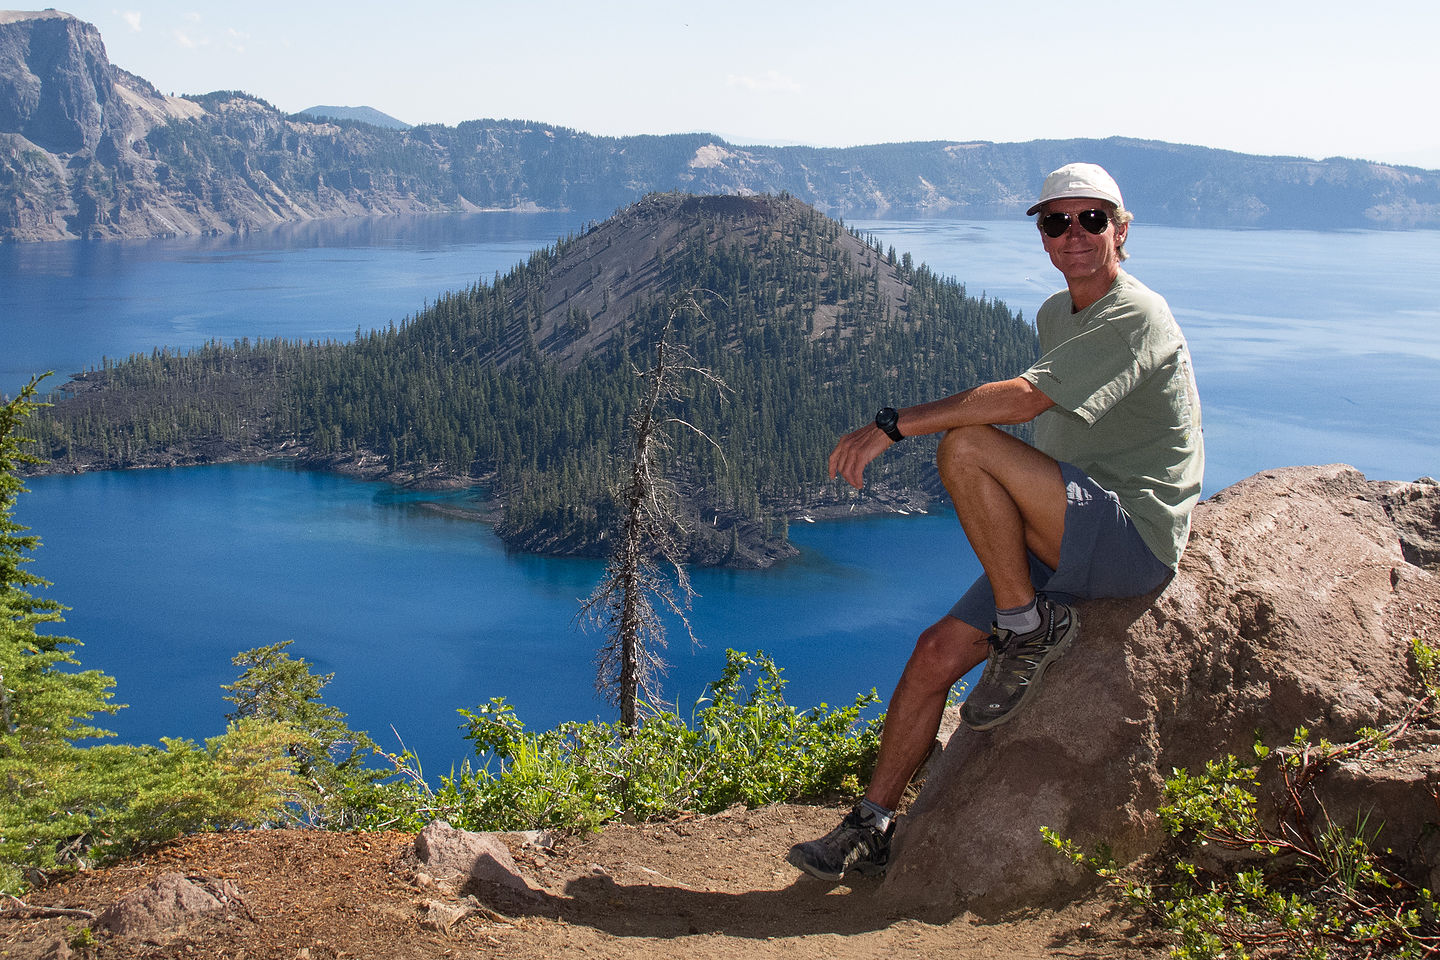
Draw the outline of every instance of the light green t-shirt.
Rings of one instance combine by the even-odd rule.
[[[1074,314],[1068,290],[1052,295],[1037,312],[1036,323],[1042,357],[1022,375],[1056,403],[1035,420],[1035,446],[1052,457],[1076,465],[1117,496],[1155,557],[1175,568],[1188,540],[1190,515],[1200,496],[1204,459],[1200,406],[1187,344],[1164,299],[1123,271],[1103,297],[1085,310]]]

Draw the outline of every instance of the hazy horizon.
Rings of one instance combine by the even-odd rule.
[[[980,7],[921,0],[890,17],[856,0],[763,4],[749,0],[699,10],[648,0],[601,5],[549,0],[520,5],[443,0],[402,10],[372,2],[295,4],[264,0],[238,5],[170,0],[132,0],[122,5],[83,0],[59,8],[99,27],[111,61],[171,94],[240,89],[291,113],[317,105],[369,106],[411,125],[515,117],[610,136],[705,132],[739,145],[840,147],[913,141],[1000,142],[1121,136],[1275,156],[1345,157],[1440,170],[1440,129],[1415,121],[1412,92],[1434,85],[1426,58],[1395,55],[1403,39],[1440,31],[1440,6],[1409,0],[1360,7],[1324,0],[1297,7],[1218,0],[1202,9],[1125,0],[1096,7],[1080,24],[1074,7],[1052,0]]]

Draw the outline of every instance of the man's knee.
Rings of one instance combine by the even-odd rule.
[[[905,682],[935,690],[946,690],[983,659],[988,649],[987,634],[955,618],[947,617],[920,633],[904,672]]]
[[[981,472],[992,476],[1008,474],[1016,470],[1037,469],[1046,464],[1054,465],[1055,461],[1024,441],[992,425],[972,425],[949,430],[942,435],[937,450],[937,466],[943,478],[962,478],[970,471]]]
[[[973,425],[947,430],[941,437],[937,451],[937,461],[943,469],[947,464],[971,461],[984,447],[989,439],[988,434],[999,431],[988,425]]]
[[[993,427],[986,425],[975,425],[948,430],[940,438],[936,456],[937,468],[943,484],[953,490],[964,486],[968,471],[981,469],[988,456],[987,452],[991,445],[990,433],[999,432]]]

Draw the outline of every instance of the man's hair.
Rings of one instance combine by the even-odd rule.
[[[1106,206],[1111,206],[1113,211],[1112,215],[1112,219],[1117,226],[1128,224],[1134,219],[1133,214],[1122,206],[1117,207],[1106,202]],[[1117,254],[1120,261],[1127,260],[1129,256],[1123,242],[1117,245]]]

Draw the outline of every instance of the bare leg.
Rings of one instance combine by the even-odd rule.
[[[922,632],[888,705],[877,764],[865,797],[889,809],[895,808],[915,771],[931,750],[951,686],[962,676],[985,659],[988,651],[987,634],[957,619],[948,616]]]
[[[978,426],[952,430],[943,437],[938,454],[939,471],[970,544],[987,575],[1000,609],[1024,606],[1035,596],[1028,565],[1027,550],[1053,568],[1058,566],[1067,498],[1058,462],[1025,443],[991,426]]]
[[[1021,607],[1035,597],[1028,566],[1027,549],[1053,568],[1058,565],[1067,499],[1058,462],[1005,432],[985,425],[949,431],[942,440],[938,456],[939,470],[969,541],[987,574],[999,607]],[[933,745],[950,687],[988,655],[988,634],[948,615],[922,633],[890,700],[877,763],[866,798],[894,810],[908,782]]]

